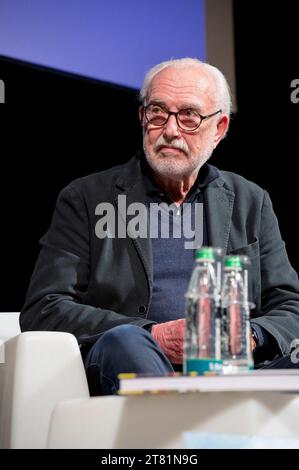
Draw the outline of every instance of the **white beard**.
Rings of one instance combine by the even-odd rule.
[[[195,172],[200,170],[200,169],[204,164],[211,156],[214,149],[213,143],[209,143],[206,147],[205,151],[200,154],[195,156],[189,157],[187,152],[185,159],[177,159],[173,156],[158,156],[156,152],[150,154],[146,150],[144,145],[144,150],[147,161],[152,170],[156,173],[162,176],[177,180],[191,175]]]

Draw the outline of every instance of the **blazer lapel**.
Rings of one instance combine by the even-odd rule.
[[[223,180],[218,179],[213,183],[207,187],[204,193],[205,207],[209,244],[213,246],[222,248],[225,255],[227,252],[232,214],[235,195],[233,191],[226,189],[219,185],[219,181],[223,183]]]
[[[124,211],[119,209],[119,201],[118,197],[120,194],[126,196],[126,207],[134,203],[143,203],[146,207],[146,195],[139,161],[137,158],[133,158],[127,165],[126,170],[124,173],[123,177],[119,178],[116,185],[118,189],[115,199],[115,205],[126,227],[131,217],[124,217]],[[150,292],[152,292],[153,280],[153,265],[151,240],[149,236],[149,232],[148,219],[147,220],[147,238],[138,238],[130,237],[130,234],[127,235],[135,246],[141,262],[144,268],[149,286]]]
[[[153,270],[152,247],[151,240],[149,236],[149,230],[148,217],[146,221],[147,227],[147,236],[144,238],[139,237],[137,238],[131,238],[131,239],[135,246],[146,271],[150,289],[152,288],[153,282]],[[127,205],[129,205],[137,202],[142,203],[146,206],[146,197],[143,183],[140,179],[135,186],[130,189],[127,193]]]

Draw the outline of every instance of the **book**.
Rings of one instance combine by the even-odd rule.
[[[118,393],[122,395],[148,393],[171,392],[177,392],[181,393],[197,391],[197,392],[242,391],[246,392],[251,391],[276,391],[299,392],[299,370],[291,369],[275,369],[270,370],[258,370],[248,371],[232,374],[204,375],[189,375],[175,374],[164,376],[152,376],[128,374],[119,374],[120,385]]]

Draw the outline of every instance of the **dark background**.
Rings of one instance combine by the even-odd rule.
[[[6,82],[6,106],[0,107],[1,177],[1,280],[0,311],[18,311],[22,306],[39,248],[38,240],[48,228],[59,191],[73,179],[126,161],[141,147],[141,132],[138,121],[138,106],[137,91],[102,83],[0,57],[0,78]],[[233,116],[228,137],[218,146],[210,162],[222,169],[234,171],[256,182],[270,193],[292,264],[299,273],[297,224],[299,199],[297,170],[299,157],[299,104],[293,104],[290,99],[292,79],[299,78],[298,26],[299,8],[293,1],[285,1],[277,5],[269,2],[234,0],[234,9],[236,69],[238,112]]]

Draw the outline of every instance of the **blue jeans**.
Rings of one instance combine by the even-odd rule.
[[[106,395],[115,394],[119,387],[118,374],[123,373],[129,373],[159,375],[164,375],[174,371],[172,365],[153,338],[151,334],[145,329],[135,325],[126,324],[112,328],[106,332],[97,340],[88,353],[84,361],[86,370],[87,378],[91,395]]]
[[[91,396],[115,394],[119,387],[118,373],[129,373],[157,375],[164,375],[174,371],[174,367],[178,370],[175,365],[171,364],[151,335],[147,330],[138,326],[128,324],[115,327],[105,333],[97,340],[88,353],[84,361],[86,370],[87,378]],[[258,368],[299,368],[299,363],[292,362],[290,356],[285,356],[260,365]]]

